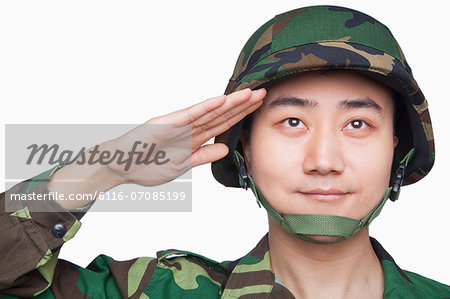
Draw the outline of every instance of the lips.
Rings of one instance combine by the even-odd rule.
[[[346,192],[345,192],[338,189],[326,189],[328,190],[320,189],[315,189],[306,191],[299,192],[302,194],[313,199],[321,201],[334,201],[343,199],[343,198],[350,193]]]

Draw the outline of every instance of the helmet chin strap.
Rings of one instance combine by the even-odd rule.
[[[253,179],[247,172],[245,168],[244,158],[238,151],[234,150],[234,162],[239,170],[239,181],[241,186],[245,189],[249,187],[253,192],[257,200],[258,205],[264,207],[270,216],[274,219],[290,234],[298,238],[312,243],[325,244],[336,243],[348,239],[369,225],[380,213],[389,196],[394,201],[398,199],[404,176],[404,170],[414,153],[413,148],[400,163],[395,178],[393,186],[388,188],[383,197],[367,216],[359,220],[341,216],[331,215],[309,214],[281,214],[275,210],[265,198]],[[316,240],[306,235],[327,236],[333,236],[340,237],[336,240],[330,241],[324,241]]]

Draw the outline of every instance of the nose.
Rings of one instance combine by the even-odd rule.
[[[321,128],[316,130],[311,131],[309,136],[305,143],[304,151],[305,156],[303,164],[304,173],[325,175],[333,173],[342,173],[345,167],[342,144],[340,144],[338,134],[329,128]]]

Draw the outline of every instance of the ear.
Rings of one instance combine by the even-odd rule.
[[[397,136],[394,136],[394,149],[398,144],[399,140]]]
[[[241,142],[243,152],[243,156],[245,161],[245,165],[248,173],[250,173],[251,169],[251,159],[250,140],[250,135],[249,130],[245,128],[241,130],[241,133],[239,137],[239,141]]]

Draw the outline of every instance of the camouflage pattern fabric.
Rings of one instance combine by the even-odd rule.
[[[54,213],[38,213],[30,212],[27,205],[17,212],[5,212],[5,192],[0,197],[1,212],[0,217],[0,298],[98,298],[137,298],[141,299],[192,298],[218,298],[229,299],[233,298],[250,299],[275,298],[294,299],[293,295],[275,276],[271,267],[267,234],[250,253],[235,261],[217,262],[191,252],[176,250],[167,250],[158,252],[156,257],[142,257],[126,261],[116,261],[106,255],[99,255],[85,269],[57,257],[62,245],[73,237],[80,227],[80,220],[86,211],[72,212],[62,210],[60,205],[53,201],[39,202],[48,206]],[[384,298],[450,298],[450,287],[399,268],[391,257],[375,239],[371,239],[372,245],[383,267],[385,280]],[[46,183],[53,170],[49,170],[30,180],[21,183],[12,188],[14,192],[48,194]],[[55,237],[51,231],[55,224],[63,224],[67,230],[66,234]]]
[[[423,178],[433,166],[435,153],[433,132],[427,102],[424,96],[413,77],[411,70],[400,47],[387,27],[373,18],[363,13],[343,7],[327,6],[313,6],[294,10],[278,15],[259,28],[249,39],[240,53],[232,76],[226,89],[225,94],[246,88],[256,89],[281,78],[303,72],[319,70],[340,69],[358,71],[379,81],[394,89],[399,95],[399,100],[405,103],[405,108],[397,123],[396,134],[400,139],[395,151],[393,173],[400,162],[414,146],[415,155],[406,169],[403,185],[411,184]],[[225,143],[229,148],[229,154],[221,160],[212,163],[212,172],[217,181],[226,186],[233,187],[240,187],[238,179],[238,170],[233,163],[234,150],[238,150],[242,154],[238,140],[243,120],[229,130],[215,138],[215,142]]]

